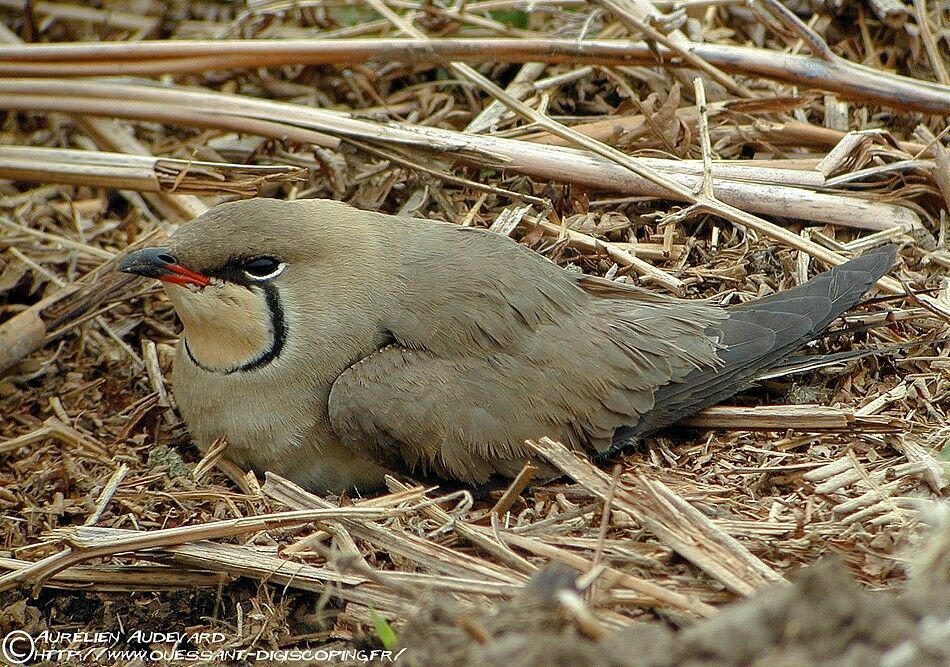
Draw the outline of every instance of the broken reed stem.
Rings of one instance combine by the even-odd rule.
[[[712,79],[740,98],[755,98],[756,96],[751,90],[740,84],[712,65],[695,54],[691,49],[691,43],[679,29],[668,35],[661,32],[648,22],[637,16],[637,7],[632,0],[596,0],[596,3],[614,13],[628,29],[632,35],[641,34],[647,36],[647,41],[663,46],[672,52],[688,66],[704,72]]]
[[[156,591],[219,587],[234,579],[236,575],[226,572],[213,572],[160,565],[140,564],[132,565],[77,566],[55,575],[45,582],[45,586],[52,588],[69,589],[102,592],[111,592]],[[29,567],[34,563],[16,559],[0,557],[0,570],[14,571]]]
[[[39,583],[73,565],[92,559],[116,554],[183,544],[200,540],[224,538],[264,530],[284,528],[336,518],[359,518],[368,520],[402,514],[409,510],[397,508],[378,509],[370,508],[331,508],[327,509],[295,511],[211,522],[203,524],[150,531],[129,531],[120,535],[109,534],[104,537],[102,533],[88,528],[78,527],[55,530],[51,534],[67,542],[69,546],[64,550],[30,565],[0,577],[0,593],[27,581]]]
[[[180,192],[215,194],[219,193],[249,196],[257,193],[265,182],[297,178],[302,172],[302,168],[286,165],[249,165],[185,160],[119,153],[65,149],[0,145],[0,178],[11,180],[69,184],[132,190],[143,192]]]
[[[451,61],[473,63],[505,61],[515,63],[535,62],[607,65],[657,65],[695,67],[664,45],[624,40],[520,39],[459,38],[455,39],[411,38],[407,39],[285,40],[184,40],[42,44],[0,47],[0,75],[10,77],[44,76],[51,77],[145,75],[299,64],[323,64],[352,65],[374,60],[440,64]],[[941,115],[950,114],[950,87],[896,75],[837,59],[832,61],[756,48],[687,41],[678,45],[702,61],[725,72],[773,79],[804,87],[822,89],[844,97],[896,108]]]
[[[736,430],[751,430],[778,431],[793,430],[805,432],[839,432],[896,430],[900,427],[892,419],[859,414],[850,409],[810,404],[772,405],[752,407],[716,406],[704,409],[680,421],[681,425],[692,428]]]
[[[543,145],[504,138],[463,133],[426,126],[371,123],[336,112],[242,96],[174,88],[92,82],[0,79],[0,108],[88,114],[230,129],[280,139],[290,139],[322,145],[342,138],[411,147],[476,166],[523,173],[534,178],[567,182],[600,191],[670,198],[693,203],[692,191],[700,187],[703,168],[669,161],[630,158],[616,151],[607,155],[591,147],[604,145],[589,138],[582,144],[576,131],[564,136],[574,144],[581,144],[587,151]],[[776,169],[764,170],[757,167],[738,167],[720,162],[713,169],[718,200],[760,214],[866,228],[877,231],[903,223],[920,225],[920,218],[911,208],[786,186],[789,174]],[[795,179],[795,183],[822,188],[825,179],[818,173],[805,180]],[[634,161],[655,174],[652,178],[628,168]],[[615,155],[625,156],[626,164]]]
[[[782,577],[750,552],[740,543],[660,482],[651,482],[640,476],[635,487],[616,487],[614,503],[617,507],[639,522],[665,544],[738,594],[749,595],[771,582],[782,581]],[[538,454],[583,486],[597,498],[605,499],[610,489],[610,478],[586,459],[550,438],[544,437],[537,441],[529,440],[525,443]]]
[[[501,516],[507,512],[518,497],[528,486],[538,471],[537,467],[527,462],[496,503],[491,511],[494,514]]]

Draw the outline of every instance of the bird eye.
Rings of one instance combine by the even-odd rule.
[[[267,257],[261,257],[247,261],[243,267],[245,274],[250,278],[254,280],[266,280],[275,277],[283,271],[285,264],[273,258]]]

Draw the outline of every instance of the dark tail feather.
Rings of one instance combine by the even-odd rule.
[[[643,416],[636,426],[618,430],[614,439],[615,445],[622,445],[636,438],[665,427],[698,410],[718,402],[742,390],[820,333],[841,314],[859,302],[872,285],[885,274],[895,261],[896,247],[891,245],[853,259],[796,287],[728,309],[729,317],[710,330],[710,335],[717,337],[722,347],[718,354],[722,364],[718,368],[694,370],[681,382],[660,387],[655,396],[655,408]]]

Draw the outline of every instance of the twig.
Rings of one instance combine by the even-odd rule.
[[[708,123],[708,112],[704,85],[701,79],[697,77],[694,81],[694,89],[697,107],[699,114],[699,121],[698,125],[703,162],[703,171],[702,192],[704,197],[711,200],[715,198],[712,174],[712,151]]]
[[[600,4],[617,15],[631,32],[644,34],[648,39],[664,46],[689,65],[705,73],[728,90],[742,98],[755,98],[756,96],[751,90],[740,84],[705,60],[698,56],[692,51],[690,42],[681,35],[681,39],[672,39],[662,33],[645,21],[636,16],[629,5],[633,3],[629,0],[596,0],[596,4]]]
[[[607,494],[603,502],[603,506],[597,538],[597,544],[591,561],[590,572],[598,567],[603,556],[604,543],[610,522],[610,518],[613,507],[614,498],[620,479],[621,467],[619,464],[614,466]]]
[[[950,75],[947,71],[944,60],[930,26],[926,7],[925,0],[913,0],[916,21],[931,67],[941,84],[950,86]],[[943,11],[942,7],[938,4],[938,11]]]
[[[685,289],[685,282],[644,261],[619,245],[606,241],[602,241],[596,238],[578,231],[559,226],[540,218],[526,217],[525,222],[539,227],[547,234],[558,237],[566,237],[573,246],[583,248],[593,252],[603,252],[620,266],[633,268],[638,274],[667,288],[676,293],[682,294]]]
[[[504,515],[524,489],[528,486],[535,475],[538,471],[538,468],[530,463],[526,463],[522,469],[510,484],[491,510],[493,514],[500,516]]]
[[[91,526],[98,522],[112,497],[127,474],[129,470],[127,464],[122,464],[111,476],[99,495],[94,512],[86,520],[83,525],[87,526]]]
[[[761,0],[765,7],[774,18],[778,19],[780,23],[797,35],[808,47],[812,54],[833,65],[837,62],[837,57],[822,38],[787,7],[777,0]]]

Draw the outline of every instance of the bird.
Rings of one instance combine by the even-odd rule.
[[[139,249],[122,257],[117,270],[160,280],[183,326],[171,372],[173,395],[194,443],[204,453],[221,437],[227,440],[226,456],[247,470],[276,473],[316,493],[368,492],[382,487],[388,473],[446,480],[475,487],[492,479],[515,477],[529,460],[553,478],[557,471],[536,457],[525,441],[547,436],[577,452],[601,458],[750,387],[758,376],[780,364],[860,300],[896,261],[894,245],[865,253],[788,290],[732,306],[659,294],[625,283],[567,270],[510,238],[485,229],[367,211],[334,200],[254,198],[222,204],[179,226],[164,246]]]

